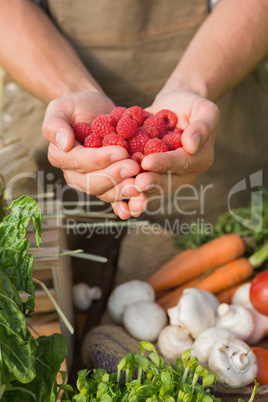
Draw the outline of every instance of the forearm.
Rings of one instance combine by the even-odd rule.
[[[183,87],[199,94],[213,101],[217,101],[220,97],[230,90],[243,80],[268,53],[268,25],[267,21],[268,9],[268,2],[265,0],[222,0],[220,4],[212,12],[196,34],[181,60],[169,79],[166,84],[164,90],[176,89]]]
[[[64,37],[57,29],[40,7],[28,0],[1,0],[0,25],[0,63],[13,79],[27,90],[43,101],[47,103],[56,98],[76,92],[87,90],[93,90],[102,91],[85,67],[72,47]]]

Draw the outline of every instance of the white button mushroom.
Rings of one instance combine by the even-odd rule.
[[[168,325],[162,329],[158,337],[158,345],[159,349],[163,356],[169,359],[175,359],[180,358],[184,351],[191,348],[193,343],[193,339],[192,339],[188,330],[184,328],[172,325]]]
[[[126,307],[131,304],[140,301],[144,301],[155,302],[155,294],[153,289],[147,282],[138,280],[132,280],[117,286],[112,292],[108,300],[107,306],[109,313],[114,321],[119,324],[123,324],[123,314]]]
[[[241,305],[249,309],[253,313],[255,320],[255,326],[254,331],[251,336],[247,340],[248,345],[255,345],[263,339],[268,335],[268,316],[262,314],[257,311],[253,306],[250,300],[250,290],[251,282],[239,286],[232,298],[232,304],[236,304]]]
[[[208,358],[212,347],[216,342],[220,340],[224,340],[228,343],[236,337],[228,330],[221,328],[213,327],[206,330],[202,333],[199,336],[194,342],[192,346],[193,353],[199,360],[200,364],[205,364],[208,362]]]
[[[225,340],[220,340],[214,344],[211,350],[208,361],[209,368],[217,377],[220,384],[233,389],[245,386],[251,383],[257,375],[257,363],[256,358],[250,347],[244,342],[238,339],[234,339],[229,342]]]
[[[182,295],[177,305],[178,311],[178,321],[186,328],[190,331],[191,335],[194,339],[198,337],[202,332],[211,327],[215,326],[215,316],[214,309],[206,296],[203,291],[195,288],[188,288],[184,290]]]
[[[221,303],[218,308],[218,315],[216,319],[216,327],[224,328],[229,330],[238,338],[245,341],[253,334],[255,327],[255,319],[251,311],[245,307],[238,305],[230,305],[226,303]]]
[[[130,303],[125,309],[123,316],[123,323],[125,328],[129,334],[140,341],[142,340],[152,342],[156,341],[160,332],[167,324],[167,317],[165,311],[157,304],[153,302],[143,302]]]
[[[94,299],[95,300],[99,300],[102,296],[102,292],[100,288],[98,287],[90,287],[85,283],[79,283],[73,286],[73,298],[74,304],[75,306],[78,310],[83,311],[87,310],[91,305]]]

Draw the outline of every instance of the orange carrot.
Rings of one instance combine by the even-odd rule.
[[[194,287],[199,283],[199,279],[194,279],[170,291],[166,294],[165,294],[161,297],[156,299],[157,304],[158,304],[165,310],[176,305],[178,302],[185,288]]]
[[[250,278],[253,274],[254,268],[246,258],[241,258],[230,262],[215,269],[211,273],[200,278],[195,279],[175,289],[156,301],[166,311],[177,304],[185,288],[193,287],[199,289],[208,291],[215,294],[220,292],[226,289],[241,283],[243,281]]]
[[[171,271],[175,265],[179,265],[183,260],[186,257],[190,255],[194,252],[194,249],[187,249],[179,253],[166,263],[150,277],[148,281],[153,288],[154,288],[155,292],[166,290],[167,289],[164,289],[158,288],[158,284],[161,283],[163,276],[167,272]]]
[[[186,282],[198,277],[204,273],[212,269],[227,263],[243,255],[245,251],[245,245],[241,237],[236,234],[227,234],[202,245],[198,248],[189,252],[185,251],[186,254],[181,253],[180,256],[175,257],[162,266],[149,280],[149,282],[154,289],[156,291],[174,288]]]
[[[236,285],[240,283],[244,280],[249,279],[253,274],[254,268],[250,262],[245,258],[239,258],[224,265],[213,271],[210,275],[203,279],[197,284],[196,288],[204,290],[211,292],[215,294],[220,292],[228,288]]]
[[[216,294],[216,296],[218,299],[220,303],[226,303],[231,304],[233,296],[237,289],[242,285],[249,282],[246,280],[240,283],[233,286]]]

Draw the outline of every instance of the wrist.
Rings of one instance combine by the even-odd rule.
[[[166,93],[178,90],[183,90],[195,93],[197,95],[210,100],[213,100],[213,96],[210,90],[209,86],[206,81],[201,79],[197,75],[193,74],[188,74],[177,71],[175,71],[170,77],[167,81],[163,88],[162,87],[161,93]]]

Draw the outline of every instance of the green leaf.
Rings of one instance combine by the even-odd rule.
[[[33,338],[27,327],[27,321],[23,311],[22,302],[15,287],[7,275],[5,275],[0,269],[0,344],[1,348],[0,361],[0,386],[3,384],[15,379],[23,383],[31,382],[35,376],[34,359],[34,352],[36,343]]]
[[[25,291],[29,296],[28,300],[23,303],[23,309],[30,317],[34,309],[34,304],[35,294],[32,279],[33,256],[28,254],[30,243],[25,237],[30,220],[32,219],[36,229],[36,243],[39,248],[41,241],[41,215],[39,206],[34,200],[27,196],[24,196],[14,201],[9,208],[10,212],[0,224],[0,269],[6,273],[18,291]]]
[[[42,336],[37,339],[38,345],[36,351],[36,359],[35,363],[36,377],[30,382],[24,385],[23,385],[18,382],[13,382],[13,388],[8,392],[8,401],[13,402],[31,402],[35,400],[38,402],[52,402],[57,400],[57,387],[56,376],[60,369],[61,364],[66,356],[67,352],[67,348],[65,338],[60,334],[54,334],[50,336]],[[34,400],[32,395],[36,398]]]
[[[138,342],[138,343],[140,350],[141,354],[144,354],[145,350],[147,351],[151,351],[155,352],[155,348],[153,344],[147,341],[142,341]]]
[[[138,368],[142,369],[143,370],[147,370],[147,369],[149,365],[148,359],[144,356],[143,356],[136,354],[135,357],[135,362]]]
[[[162,372],[161,375],[161,379],[162,383],[166,385],[167,387],[172,381],[172,379],[169,373],[166,372]]]

